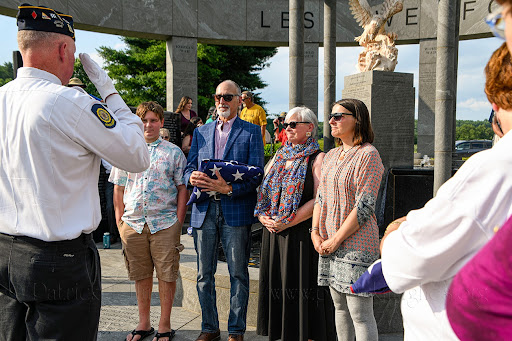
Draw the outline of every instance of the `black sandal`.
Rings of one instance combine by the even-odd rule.
[[[140,341],[154,333],[154,329],[152,326],[150,330],[135,330],[131,331],[132,339],[133,341],[133,337],[137,335],[141,336],[140,337],[138,341]],[[125,340],[127,339],[122,339]]]
[[[175,330],[171,329],[171,331],[170,332],[158,333],[158,331],[155,335],[157,341],[161,338],[168,337],[169,339],[169,341],[172,340],[175,335]]]

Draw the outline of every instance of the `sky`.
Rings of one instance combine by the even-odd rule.
[[[493,51],[497,49],[503,42],[497,38],[486,38],[459,42],[459,54],[457,98],[457,119],[472,120],[483,120],[489,118],[490,106],[484,92],[485,77],[483,71],[485,66]],[[267,115],[271,116],[288,109],[289,90],[288,81],[288,47],[280,47],[276,55],[268,61],[270,66],[260,72],[262,80],[267,84],[267,88],[256,90],[266,102]],[[108,46],[117,49],[123,49],[124,45],[119,36],[76,30],[76,41],[77,53],[86,52],[101,65],[103,61],[96,51],[101,46]],[[357,73],[355,66],[358,54],[362,51],[362,47],[338,47],[336,61],[336,99],[340,99],[345,76]],[[414,84],[416,95],[416,118],[417,114],[419,52],[419,44],[399,45],[398,62],[395,72],[414,73]],[[12,51],[17,50],[16,33],[17,29],[15,18],[0,15],[0,31],[3,32],[2,37],[3,46],[0,50],[0,64],[7,62],[12,62]],[[323,48],[319,48],[319,109],[323,111]],[[323,114],[319,114],[319,119],[323,121]]]

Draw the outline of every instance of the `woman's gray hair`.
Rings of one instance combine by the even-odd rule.
[[[285,120],[288,120],[291,116],[296,115],[297,115],[299,121],[312,123],[314,126],[314,128],[312,132],[312,137],[316,139],[317,139],[318,131],[318,119],[314,112],[310,109],[304,106],[299,106],[301,107],[297,107],[290,109],[285,118]]]

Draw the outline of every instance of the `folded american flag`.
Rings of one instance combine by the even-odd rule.
[[[198,170],[206,174],[212,179],[216,179],[216,171],[218,171],[222,177],[228,184],[246,181],[247,179],[256,178],[260,181],[264,171],[259,167],[248,165],[235,161],[230,161],[214,159],[206,159],[202,160]],[[201,192],[201,188],[197,187],[194,187],[192,194],[187,204],[188,205],[206,200],[215,195],[215,191],[207,192]]]
[[[383,294],[391,291],[388,286],[383,275],[382,268],[381,260],[379,259],[372,264],[367,270],[350,288],[353,293],[366,293]]]

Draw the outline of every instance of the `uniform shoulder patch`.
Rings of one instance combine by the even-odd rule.
[[[116,126],[116,122],[110,113],[105,107],[100,104],[94,104],[91,109],[91,110],[95,116],[99,119],[104,126],[109,129],[113,128]]]

